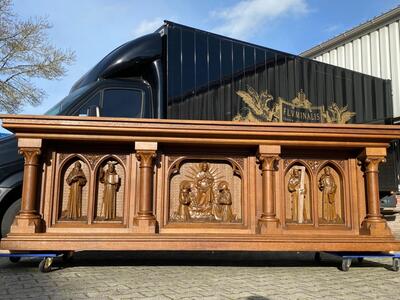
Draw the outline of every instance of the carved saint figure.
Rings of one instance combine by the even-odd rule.
[[[288,191],[290,192],[291,214],[291,220],[294,222],[303,223],[307,218],[307,212],[305,203],[306,191],[305,183],[304,181],[305,171],[302,172],[302,169],[298,168],[293,168],[290,172],[290,176],[288,182]]]
[[[189,206],[191,202],[191,194],[190,196],[191,190],[191,182],[185,180],[180,183],[179,205],[177,212],[175,213],[173,218],[176,220],[185,221],[191,220],[190,219]]]
[[[219,206],[219,213],[222,221],[225,222],[230,222],[234,221],[235,217],[232,212],[232,200],[231,193],[229,189],[228,184],[226,181],[221,181],[218,185],[218,193],[217,202]]]
[[[116,218],[116,207],[117,193],[119,189],[121,183],[121,179],[115,170],[115,166],[116,162],[108,162],[107,165],[108,166],[106,171],[100,168],[100,181],[104,186],[103,202],[102,205],[101,216],[103,216],[105,220],[112,220]]]
[[[207,218],[212,217],[211,212],[212,208],[212,204],[214,200],[213,188],[214,184],[214,178],[213,174],[209,171],[209,164],[205,162],[199,163],[200,171],[194,176],[194,188],[196,191],[196,197],[191,204],[191,217],[196,218]]]
[[[87,180],[81,167],[81,163],[78,161],[74,163],[74,167],[67,177],[66,181],[70,188],[67,206],[67,209],[65,213],[66,218],[74,220],[80,218],[82,215],[82,188],[87,184]]]
[[[199,192],[197,204],[200,206],[207,206],[208,203],[212,202],[213,198],[212,188],[214,183],[214,177],[209,170],[209,164],[204,162],[200,164],[200,172],[196,175],[195,179],[195,183],[197,188]]]
[[[336,214],[335,199],[336,192],[337,188],[333,175],[332,176],[329,166],[324,169],[324,174],[322,174],[319,180],[319,188],[322,193],[322,217],[325,221],[330,222],[336,222],[338,218]]]

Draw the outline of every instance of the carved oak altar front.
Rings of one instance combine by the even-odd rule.
[[[380,213],[378,178],[379,165],[384,162],[387,146],[391,140],[400,138],[400,130],[397,126],[369,125],[212,122],[204,121],[147,120],[77,117],[22,116],[5,115],[2,126],[16,133],[20,152],[25,159],[22,206],[8,236],[0,242],[1,248],[12,250],[238,250],[263,251],[267,250],[306,251],[375,251],[400,250],[400,242],[396,241]]]

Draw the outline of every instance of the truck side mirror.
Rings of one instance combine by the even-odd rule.
[[[87,110],[87,116],[91,116],[100,117],[100,108],[98,106],[94,105],[90,106],[89,106]]]

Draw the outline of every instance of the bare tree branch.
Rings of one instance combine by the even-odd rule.
[[[66,65],[71,64],[74,60],[74,53],[69,50],[62,50],[55,47],[48,42],[47,30],[51,27],[46,18],[39,17],[26,20],[20,20],[18,16],[13,13],[11,0],[0,0],[0,112],[16,113],[25,105],[39,105],[45,96],[45,92],[34,84],[30,79],[37,78],[41,78],[49,80],[57,79],[64,75],[66,71]]]

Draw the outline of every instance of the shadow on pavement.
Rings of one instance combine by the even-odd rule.
[[[66,268],[80,267],[113,266],[221,266],[244,267],[335,267],[341,266],[341,259],[328,254],[322,253],[320,262],[314,260],[315,252],[254,252],[194,251],[133,251],[129,252],[113,251],[85,251],[75,253],[72,260],[67,262],[63,262],[62,258],[56,258],[54,262],[54,270]],[[16,269],[20,267],[36,267],[40,261],[39,259],[22,259],[18,264],[8,263],[4,263],[4,258],[1,264],[1,269]],[[367,267],[384,267],[389,269],[390,265],[369,260],[365,260],[361,263],[353,259],[352,267],[358,268]]]

